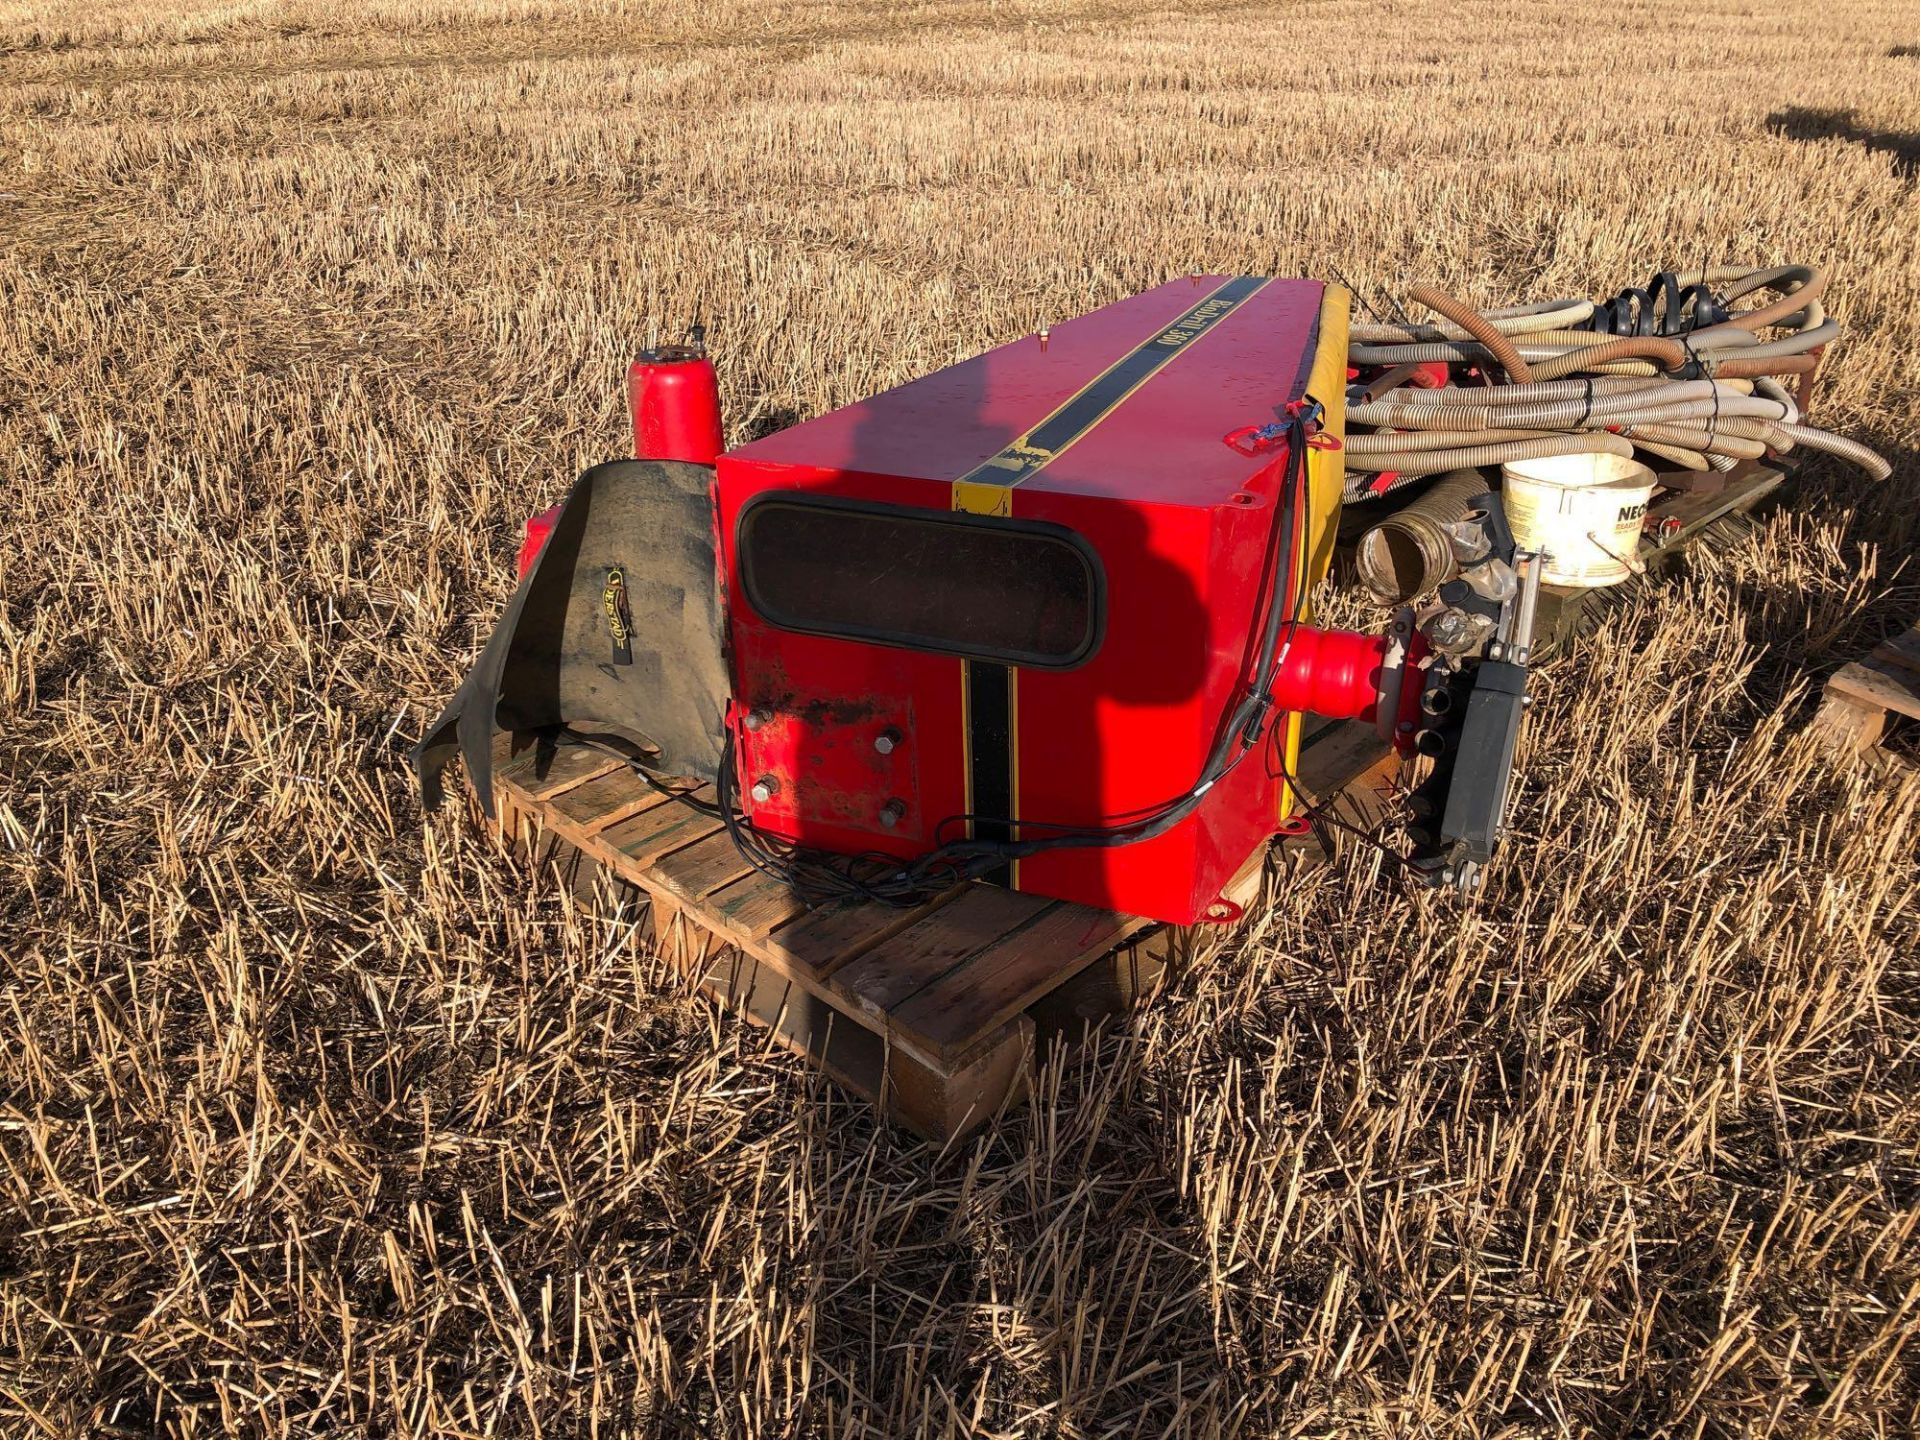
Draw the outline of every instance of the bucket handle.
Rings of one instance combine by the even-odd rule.
[[[1626,567],[1633,576],[1644,576],[1647,571],[1646,565],[1636,556],[1628,557],[1617,554],[1601,539],[1597,531],[1589,531],[1586,535],[1587,540],[1609,558]]]

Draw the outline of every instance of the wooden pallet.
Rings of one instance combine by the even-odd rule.
[[[870,905],[810,913],[785,886],[751,869],[717,820],[662,794],[611,755],[580,746],[543,749],[528,737],[499,737],[495,787],[504,833],[583,892],[611,886],[619,898],[647,900],[654,942],[705,991],[916,1132],[942,1143],[969,1135],[1022,1097],[1034,1054],[1057,1037],[1072,1042],[1090,1025],[1122,1013],[1153,990],[1168,967],[1192,962],[1225,934],[1221,926],[1176,931],[1136,917],[975,884],[908,911]],[[1350,819],[1378,812],[1392,755],[1366,726],[1324,726],[1304,743],[1299,778],[1315,799],[1341,800]],[[1260,897],[1268,856],[1263,849],[1236,878],[1227,898],[1250,909]]]
[[[1814,722],[1817,734],[1841,750],[1865,755],[1893,768],[1915,769],[1915,761],[1881,747],[1891,727],[1903,720],[1920,720],[1920,623],[1903,633],[1877,646],[1865,660],[1846,664],[1827,679],[1822,705]]]

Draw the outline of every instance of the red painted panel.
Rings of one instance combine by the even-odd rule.
[[[727,458],[758,464],[791,464],[949,482],[971,470],[1040,420],[1124,354],[1183,313],[1193,299],[1219,283],[1217,279],[1182,281],[1128,298],[1052,328],[1046,340],[1027,336],[893,389],[737,448]]]
[[[1104,642],[1087,662],[1071,671],[1015,670],[1015,819],[1071,825],[1106,824],[1178,796],[1193,785],[1252,660],[1285,455],[1277,450],[1249,460],[1222,443],[1227,432],[1275,419],[1306,383],[1322,286],[1273,280],[1196,338],[1008,494],[1012,517],[1068,526],[1095,550],[1106,576]],[[911,859],[932,847],[939,822],[966,809],[968,736],[962,705],[964,662],[948,655],[780,631],[752,612],[739,584],[736,528],[742,507],[758,493],[802,491],[951,512],[953,484],[1219,290],[1223,276],[1169,284],[975,359],[727,454],[718,461],[720,516],[740,709],[765,708],[770,718],[740,737],[742,791],[762,774],[776,777],[778,793],[750,810],[755,823],[780,836],[843,853],[877,850]],[[1246,856],[1280,824],[1283,717],[1276,715],[1261,748],[1211,790],[1196,813],[1164,836],[1132,846],[1055,851],[1020,862],[1017,888],[1182,923],[1197,919]],[[903,738],[889,755],[874,751],[874,736],[896,727]],[[888,800],[904,802],[895,827],[879,823]]]

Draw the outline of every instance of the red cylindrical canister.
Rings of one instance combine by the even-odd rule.
[[[556,505],[525,520],[523,539],[517,558],[517,578],[524,580],[552,532],[562,507]]]
[[[1378,702],[1387,636],[1300,626],[1292,631],[1285,655],[1277,667],[1271,693],[1278,710],[1310,712],[1331,719],[1369,718]]]
[[[670,460],[714,465],[723,445],[717,377],[711,360],[697,350],[681,347],[669,347],[642,356],[631,365],[628,378],[637,459]]]

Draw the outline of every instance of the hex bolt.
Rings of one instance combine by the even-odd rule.
[[[765,804],[779,793],[779,782],[774,776],[766,775],[757,779],[750,791],[751,797],[756,804]]]
[[[768,708],[758,707],[751,710],[744,719],[744,726],[749,732],[756,731],[762,728],[773,719],[772,713]]]
[[[906,813],[906,803],[896,797],[887,801],[879,813],[879,821],[883,828],[894,829]]]
[[[895,750],[901,739],[900,732],[895,728],[889,727],[874,738],[873,747],[877,753],[884,756],[889,755]]]

